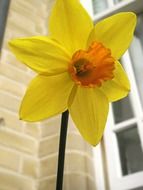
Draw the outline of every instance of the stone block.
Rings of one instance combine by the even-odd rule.
[[[56,175],[57,167],[57,155],[52,155],[54,156],[51,156],[45,159],[41,160],[40,165],[40,176],[41,178],[50,176],[55,175]]]
[[[86,172],[86,159],[87,159],[86,155],[82,154],[82,151],[81,153],[79,152],[68,151],[67,153],[66,151],[65,162],[65,171],[68,172],[72,173],[75,172]]]
[[[17,133],[12,132],[5,129],[1,129],[0,132],[0,144],[17,150],[22,153],[22,152],[25,153],[33,155],[37,155],[38,149],[38,142],[34,139],[32,139],[22,135],[21,133],[21,135]]]
[[[5,77],[2,75],[0,75],[0,89],[6,92],[18,97],[22,97],[24,93],[25,88],[24,85],[21,85],[13,80],[9,79],[10,78]]]
[[[25,158],[24,156],[22,163],[22,174],[27,175],[25,176],[29,176],[35,179],[37,179],[39,176],[39,160],[32,158],[27,158],[29,157]]]
[[[41,128],[42,136],[44,137],[53,135],[61,133],[60,132],[60,128],[61,118],[61,114],[58,115],[53,117],[52,117],[42,122],[41,123]]]
[[[17,153],[10,150],[6,149],[0,147],[0,167],[6,168],[12,170],[18,171],[19,169],[20,159],[20,155]]]
[[[7,77],[18,82],[22,84],[26,84],[27,85],[31,79],[32,77],[31,75],[23,71],[22,70],[15,67],[9,64],[4,64],[3,62],[0,66],[0,74],[5,76],[6,77]]]
[[[7,127],[13,129],[17,131],[22,131],[23,129],[23,123],[20,119],[19,121],[18,114],[19,113],[14,113],[2,108],[0,108],[0,116],[4,121],[3,125],[5,125],[2,127]]]
[[[41,136],[41,130],[38,122],[30,122],[32,123],[28,122],[30,123],[26,122],[25,125],[24,132],[29,135],[35,138],[38,140],[37,138],[40,138]]]
[[[33,181],[22,176],[6,172],[0,171],[0,189],[9,190],[38,190],[35,188],[35,184],[34,181]]]
[[[16,113],[18,112],[20,104],[20,99],[15,96],[13,96],[9,93],[5,92],[1,90],[0,91],[0,107],[2,107]]]
[[[16,67],[17,68],[18,68],[26,72],[28,70],[25,64],[22,63],[16,59],[15,55],[11,52],[7,51],[9,50],[3,49],[2,55],[1,59],[2,59],[3,64],[10,64]],[[11,40],[11,36],[8,37],[8,42],[10,38]]]
[[[55,177],[51,177],[51,178],[45,180],[41,180],[39,183],[39,185],[38,190],[47,190],[45,189],[50,190],[55,190],[56,188],[56,178]],[[62,190],[66,190],[68,189],[64,189]]]
[[[44,140],[43,139],[40,143],[39,152],[39,156],[41,157],[49,155],[55,153],[57,153],[59,144],[59,136],[57,135],[50,138],[50,136],[48,139]]]

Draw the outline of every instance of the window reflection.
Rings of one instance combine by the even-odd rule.
[[[121,164],[122,169],[122,173],[123,175],[127,175],[135,172],[142,171],[143,169],[143,154],[141,146],[141,144],[138,133],[136,124],[135,126],[134,124],[133,126],[129,128],[124,130],[117,133],[117,137],[119,148]]]

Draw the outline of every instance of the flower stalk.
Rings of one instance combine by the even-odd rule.
[[[61,124],[60,138],[59,145],[58,163],[57,174],[56,189],[57,190],[62,190],[63,185],[63,181],[64,165],[65,156],[66,140],[67,135],[68,119],[69,114],[68,110],[62,113]]]

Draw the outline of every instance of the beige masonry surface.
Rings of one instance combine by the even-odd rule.
[[[10,39],[19,37],[37,35],[47,35],[47,20],[53,0],[11,0],[7,22],[0,60],[0,190],[54,190],[55,186],[57,163],[57,156],[59,136],[60,116],[54,117],[41,123],[29,123],[23,122],[18,119],[18,111],[21,99],[26,89],[27,84],[34,75],[34,73],[25,66],[17,61],[12,53],[8,49],[7,43]],[[74,126],[71,119],[69,123],[66,154],[65,165],[64,190],[95,190],[95,182],[91,147],[85,143]]]

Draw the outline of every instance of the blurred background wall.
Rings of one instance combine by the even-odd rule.
[[[0,67],[0,190],[54,190],[55,186],[57,163],[57,156],[59,136],[60,122],[61,116],[59,115],[41,123],[28,123],[20,121],[18,117],[18,111],[20,103],[26,89],[27,84],[35,74],[24,65],[18,62],[8,48],[8,41],[13,38],[38,35],[47,35],[48,31],[47,22],[50,11],[53,1],[47,0],[10,0],[12,1],[4,0],[0,0],[0,18],[1,44]],[[76,190],[80,189],[85,190],[95,190],[95,185],[93,163],[93,157],[91,147],[85,143],[73,125],[72,120],[69,124],[65,166],[64,190]]]

